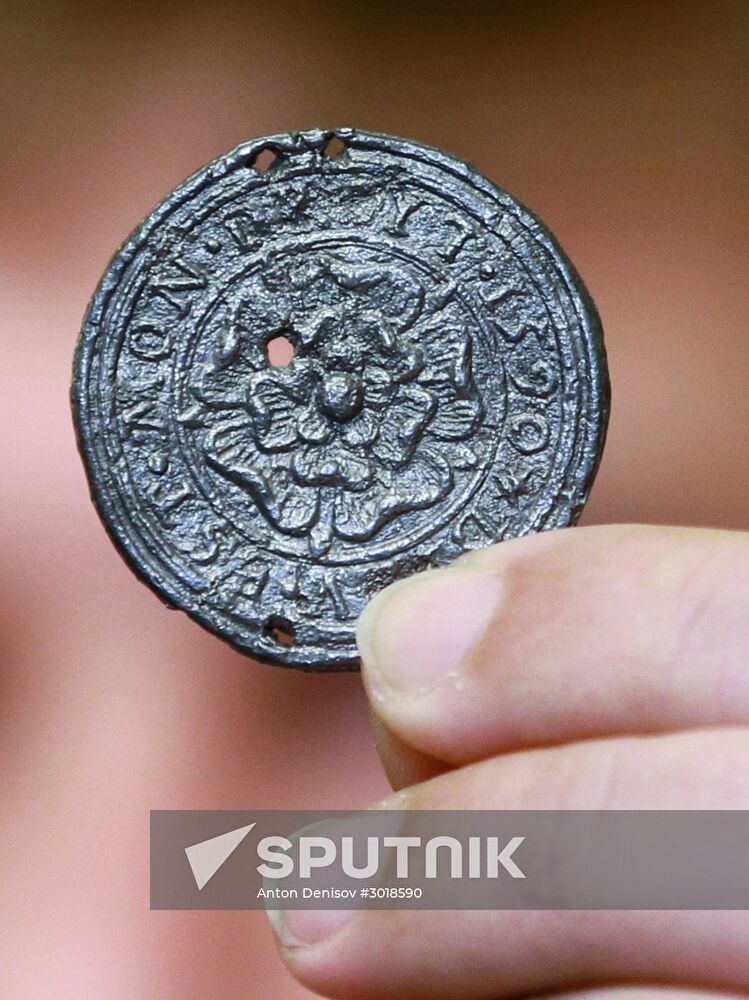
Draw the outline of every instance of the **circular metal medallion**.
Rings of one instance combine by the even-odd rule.
[[[72,394],[79,441],[98,511],[129,564],[160,596],[239,649],[259,659],[309,669],[356,669],[355,621],[369,598],[387,583],[422,569],[446,564],[466,550],[530,532],[572,524],[582,509],[600,457],[608,413],[608,382],[599,321],[581,281],[549,232],[531,213],[465,163],[434,149],[383,135],[341,128],[281,134],[248,142],[199,171],[162,202],[115,255],[90,305],[76,352]],[[275,340],[294,358],[282,366]]]

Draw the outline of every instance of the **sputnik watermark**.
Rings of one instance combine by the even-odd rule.
[[[411,875],[410,864],[420,864],[419,876],[429,879],[437,879],[443,874],[438,863],[441,851],[449,854],[449,874],[451,878],[462,878],[465,873],[470,878],[498,878],[502,869],[513,878],[526,878],[512,857],[525,838],[521,836],[513,836],[504,846],[500,846],[499,838],[471,836],[465,844],[455,837],[441,835],[425,838],[413,836],[367,836],[365,845],[366,859],[362,866],[354,862],[354,836],[342,836],[339,843],[329,837],[301,835],[297,840],[298,854],[296,858],[289,853],[294,848],[294,841],[278,836],[265,837],[257,845],[258,856],[264,860],[256,869],[265,880],[287,878],[297,872],[300,879],[309,879],[314,871],[340,863],[340,869],[347,878],[368,879],[379,875],[383,861],[386,865],[390,859],[384,857],[386,850],[394,851],[396,879],[408,879]],[[424,856],[417,859],[418,851]]]
[[[151,817],[151,907],[158,909],[247,909],[264,907],[478,909],[749,909],[749,811],[371,811],[355,813],[275,812],[152,812]]]

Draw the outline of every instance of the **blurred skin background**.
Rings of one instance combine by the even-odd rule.
[[[0,438],[3,460],[0,545],[0,996],[7,998],[291,998],[310,996],[281,969],[264,913],[148,912],[148,811],[152,808],[356,808],[388,792],[371,741],[366,701],[356,676],[310,676],[254,664],[163,605],[125,568],[96,519],[75,447],[67,397],[72,349],[86,303],[113,250],[161,197],[193,170],[248,137],[299,127],[349,125],[411,137],[456,152],[526,203],[549,224],[583,276],[603,316],[614,395],[608,446],[584,523],[630,521],[749,528],[749,426],[747,112],[748,3],[392,3],[233,4],[185,1],[179,4],[33,3],[0,9]]]

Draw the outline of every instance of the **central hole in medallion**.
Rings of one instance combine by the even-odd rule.
[[[276,334],[269,338],[265,344],[265,350],[266,358],[270,366],[277,368],[283,368],[289,365],[295,356],[295,347],[289,338],[282,334]]]

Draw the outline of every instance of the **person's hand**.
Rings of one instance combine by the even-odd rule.
[[[749,534],[640,526],[561,530],[510,542],[463,557],[449,569],[426,572],[385,589],[365,610],[358,629],[364,680],[372,704],[378,748],[393,786],[402,790],[384,806],[425,809],[749,809]],[[339,998],[448,998],[452,1000],[557,993],[602,997],[617,988],[621,996],[686,994],[686,990],[749,992],[749,912],[371,911],[297,911],[275,916],[281,954],[292,974],[312,989]]]

